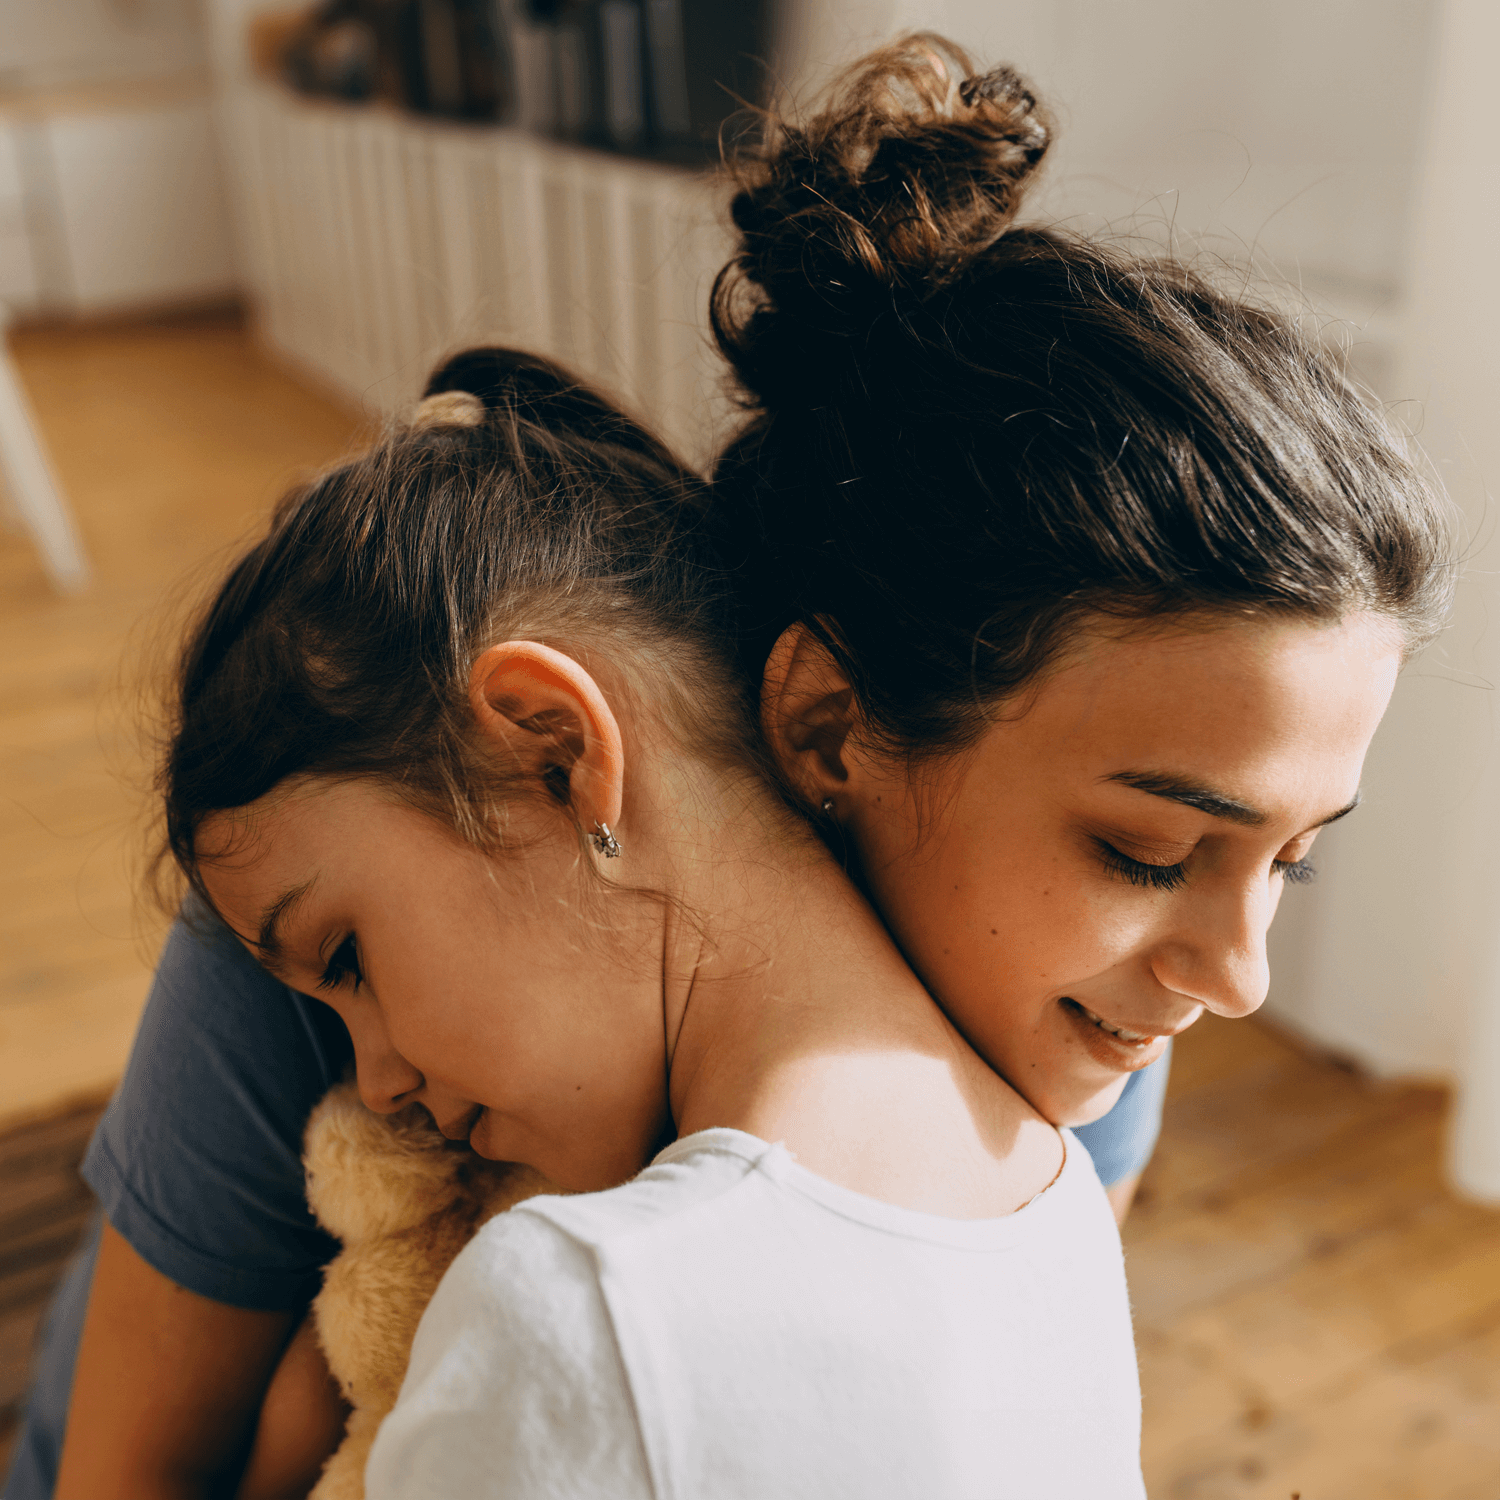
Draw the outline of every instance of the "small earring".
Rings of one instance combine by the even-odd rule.
[[[830,797],[824,799],[821,805],[821,810],[824,815],[831,817],[835,811],[835,804],[833,799]]]
[[[606,858],[618,858],[621,853],[621,846],[607,824],[595,821],[594,830],[588,836],[599,853]]]

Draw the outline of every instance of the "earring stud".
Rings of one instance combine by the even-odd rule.
[[[618,858],[621,853],[621,846],[607,824],[595,821],[594,830],[588,836],[599,853],[606,858]]]
[[[834,801],[831,797],[824,799],[821,805],[821,810],[824,815],[832,816],[835,810],[835,805]]]

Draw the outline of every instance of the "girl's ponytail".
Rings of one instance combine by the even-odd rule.
[[[677,469],[677,462],[660,440],[563,367],[539,355],[504,347],[475,347],[453,355],[432,373],[422,393],[425,399],[447,392],[471,394],[489,411],[516,413],[552,432],[637,454],[669,469]]]

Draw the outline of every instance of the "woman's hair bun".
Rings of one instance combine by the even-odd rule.
[[[922,301],[956,281],[1005,234],[1052,139],[1052,122],[1026,81],[1008,66],[976,76],[968,54],[939,35],[918,32],[864,58],[836,80],[810,117],[798,123],[770,115],[760,143],[743,149],[732,164],[740,187],[731,209],[740,237],[737,253],[715,284],[713,312],[718,341],[752,391],[761,392],[766,361],[780,363],[765,342],[772,319],[790,320],[802,334],[856,335],[886,311]]]

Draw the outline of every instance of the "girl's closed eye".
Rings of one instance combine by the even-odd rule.
[[[318,982],[319,989],[331,990],[339,988],[348,980],[352,979],[354,992],[358,990],[363,978],[359,963],[356,935],[351,932],[339,943]]]
[[[1280,876],[1286,881],[1293,884],[1305,884],[1315,880],[1317,872],[1308,855],[1295,860],[1273,859],[1272,864],[1273,873]]]

